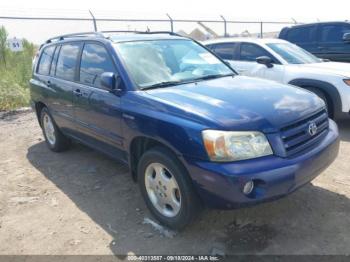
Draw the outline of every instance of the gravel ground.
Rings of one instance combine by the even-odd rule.
[[[58,154],[49,151],[45,144],[34,113],[24,110],[17,114],[1,114],[0,120],[0,254],[114,254],[122,256],[126,254],[290,254],[350,254],[350,122],[339,124],[341,135],[341,145],[339,157],[331,166],[309,185],[304,187],[286,198],[254,207],[229,211],[205,210],[197,223],[180,232],[170,231],[159,226],[148,211],[141,197],[137,184],[133,183],[126,167],[103,155],[79,144],[75,144],[70,151]]]

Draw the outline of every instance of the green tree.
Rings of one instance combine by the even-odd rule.
[[[29,106],[29,82],[32,70],[32,61],[37,49],[37,47],[25,39],[22,39],[23,46],[23,50],[18,52],[11,52],[7,45],[7,41],[8,33],[4,27],[0,26],[0,111],[14,109],[23,106]]]
[[[5,28],[6,27],[2,26],[0,28],[0,57],[4,66],[6,67],[6,59],[7,45],[7,41],[8,33]]]

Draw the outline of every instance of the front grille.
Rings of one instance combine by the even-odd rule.
[[[328,131],[328,115],[326,110],[322,110],[311,116],[302,120],[284,127],[280,130],[282,142],[283,142],[286,154],[287,157],[292,156],[306,149],[311,147],[321,140]],[[311,123],[315,123],[317,127],[315,134],[311,135],[309,131],[309,127]]]

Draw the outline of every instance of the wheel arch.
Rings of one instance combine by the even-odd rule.
[[[309,88],[313,88],[322,91],[325,95],[328,101],[331,106],[333,117],[336,118],[342,111],[342,102],[341,97],[338,90],[337,89],[334,85],[324,81],[312,79],[300,78],[299,79],[295,79],[291,80],[288,84],[300,87],[305,89]]]
[[[182,154],[179,152],[174,148],[166,142],[157,140],[153,138],[146,136],[136,136],[130,141],[129,146],[129,165],[132,177],[134,181],[137,181],[137,164],[143,153],[152,148],[159,146],[164,148],[176,157],[183,165],[181,158]]]

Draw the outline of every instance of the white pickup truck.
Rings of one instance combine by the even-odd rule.
[[[230,63],[231,67],[240,74],[250,76],[273,80],[282,83],[289,84],[307,89],[315,93],[324,100],[327,105],[330,117],[337,119],[350,119],[350,64],[326,61],[320,59],[301,48],[287,41],[278,39],[261,39],[239,38],[225,38],[207,41],[202,43],[223,59]]]

